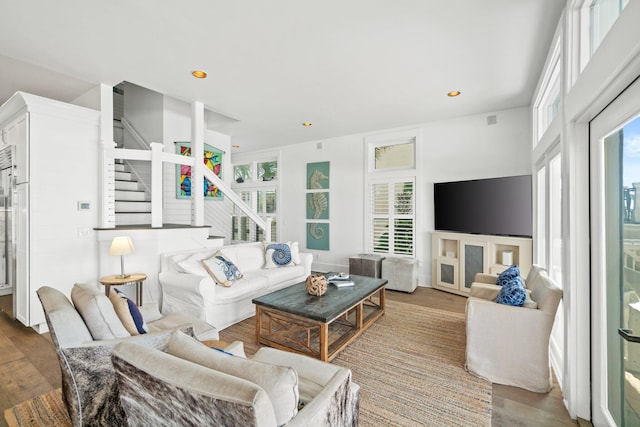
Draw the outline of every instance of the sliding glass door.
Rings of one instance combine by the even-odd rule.
[[[592,236],[592,353],[594,424],[625,426],[640,425],[640,82],[636,82],[622,94],[590,123],[591,208]]]

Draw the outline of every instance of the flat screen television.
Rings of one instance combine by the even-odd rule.
[[[477,234],[524,237],[532,237],[532,175],[521,175],[495,178],[450,182],[434,183],[434,194],[435,230]]]

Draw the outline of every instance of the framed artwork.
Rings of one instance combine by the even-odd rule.
[[[330,223],[307,223],[307,249],[325,250],[329,251],[330,247],[329,235],[330,227]]]
[[[307,189],[311,190],[320,189],[329,189],[330,167],[330,162],[327,161],[325,162],[307,163]]]
[[[307,219],[329,219],[329,192],[307,192],[306,197],[307,201],[306,216]]]
[[[177,184],[176,193],[177,198],[191,198],[191,167],[186,165],[176,165],[176,180]],[[205,165],[217,176],[222,178],[222,160],[223,152],[214,148],[210,145],[204,144],[204,156],[203,160]],[[223,194],[214,184],[205,177],[204,180],[204,193],[205,199],[214,200],[223,200]],[[185,156],[191,156],[191,142],[176,142],[176,153]]]

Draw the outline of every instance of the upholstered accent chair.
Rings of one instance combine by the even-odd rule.
[[[359,387],[351,381],[351,370],[300,355],[271,348],[261,348],[252,358],[211,349],[179,332],[174,331],[164,351],[130,342],[120,343],[114,350],[112,358],[118,377],[120,399],[130,425],[182,426],[187,425],[298,426],[356,426],[358,422]]]
[[[497,304],[496,299],[500,290],[500,286],[473,283],[466,307],[466,369],[471,373],[495,383],[514,386],[541,393],[551,391],[552,381],[549,359],[549,348],[550,336],[558,305],[562,297],[562,291],[542,268],[536,268],[535,273],[526,279],[527,289],[532,300],[537,303],[537,308],[531,308]]]
[[[217,339],[219,334],[216,329],[202,321],[182,314],[173,314],[163,317],[155,305],[149,304],[139,308],[146,323],[149,333],[133,336],[129,334],[118,317],[110,300],[99,288],[85,285],[74,285],[71,294],[76,306],[59,290],[46,286],[39,288],[37,292],[44,310],[51,337],[56,349],[62,373],[62,387],[63,397],[73,426],[103,426],[126,425],[126,418],[119,401],[115,371],[111,363],[111,354],[115,346],[121,342],[135,342],[140,345],[156,348],[163,348],[167,346],[170,333],[174,330],[179,329],[202,340]]]

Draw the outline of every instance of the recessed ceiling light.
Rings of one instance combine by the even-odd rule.
[[[462,93],[459,91],[452,91],[447,93],[447,96],[452,97],[456,97],[460,95]]]
[[[310,122],[304,122],[301,124],[305,127],[309,127],[312,126],[312,123]]]
[[[200,79],[203,79],[207,77],[207,73],[204,71],[200,70],[196,70],[192,72],[192,74],[193,76]]]

